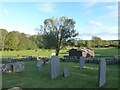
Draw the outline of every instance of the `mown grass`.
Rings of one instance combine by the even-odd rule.
[[[27,50],[13,51],[3,51],[2,53],[2,57],[11,57],[26,56],[37,56],[46,57],[50,57],[53,52],[54,54],[55,50],[51,49],[52,50],[40,49],[39,50],[35,52],[35,50]],[[120,52],[120,49],[116,48],[96,48],[94,49],[95,53],[95,56],[113,56],[118,55],[118,49]],[[70,49],[62,49],[61,51],[60,49],[59,57],[63,57],[64,55],[68,55],[68,52],[66,52]]]
[[[56,79],[52,80],[50,80],[50,68],[49,64],[47,65],[45,65],[44,70],[43,72],[38,72],[37,68],[36,67],[37,61],[24,61],[25,63],[25,71],[21,73],[3,73],[2,80],[2,84],[3,88],[7,88],[17,86],[19,86],[23,88],[97,88],[98,86],[98,64],[88,64],[87,62],[85,69],[81,70],[79,68],[79,63],[67,62],[61,62],[61,69],[63,72],[63,68],[66,67],[68,68],[71,75],[70,76],[66,78],[62,77],[62,76]],[[36,52],[33,50],[10,51],[8,52],[6,51],[2,52],[2,57],[17,57],[18,55],[21,56],[37,56],[50,57],[53,52],[54,54],[55,50],[49,50],[41,49]],[[107,88],[117,88],[118,86],[118,65],[107,65],[106,82],[104,86],[102,87]],[[100,48],[98,49],[94,49],[95,51],[95,56],[113,56],[118,55],[118,49],[116,48],[103,48],[105,49]],[[59,57],[61,57],[65,55],[68,55],[68,49],[64,49],[60,51]]]
[[[66,67],[69,69],[70,75],[69,77],[65,78],[62,76],[61,76],[58,78],[51,80],[50,77],[50,65],[48,64],[47,63],[44,67],[44,71],[40,72],[38,71],[36,67],[37,61],[26,61],[25,64],[25,71],[21,73],[3,73],[2,79],[3,83],[3,88],[8,88],[16,86],[19,86],[23,88],[97,88],[98,86],[98,65],[96,64],[87,64],[85,65],[85,69],[80,70],[79,67],[79,63],[67,62],[62,62],[60,63],[61,69],[62,72],[63,70],[63,68]],[[103,88],[117,88],[118,86],[118,66],[116,65],[107,65],[106,76],[106,82]]]

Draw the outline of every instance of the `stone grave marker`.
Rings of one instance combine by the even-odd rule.
[[[85,65],[85,58],[84,57],[80,57],[79,59],[80,65],[80,69],[83,69]]]
[[[39,71],[43,71],[44,61],[43,60],[39,60],[38,64],[37,62],[37,67]]]
[[[13,67],[12,63],[7,63],[9,64],[3,64],[2,67],[2,72],[7,72],[5,73],[13,72]]]
[[[98,77],[98,81],[99,87],[103,86],[106,80],[106,62],[105,58],[101,58],[99,64]]]
[[[15,62],[17,63],[13,63],[13,72],[23,72],[25,68],[24,63],[22,62]]]
[[[69,76],[69,72],[67,68],[64,68],[64,69],[63,73],[64,77],[68,77]]]
[[[60,61],[58,57],[59,56],[52,56],[51,60],[50,61],[50,73],[51,79],[58,78],[56,77],[60,76]]]

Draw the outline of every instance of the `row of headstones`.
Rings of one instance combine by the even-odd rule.
[[[4,64],[0,64],[0,71],[3,72],[7,73],[12,72],[23,72],[25,68],[24,62],[16,62],[14,63],[10,63]]]
[[[50,73],[51,79],[57,78],[57,77],[61,76],[60,65],[60,61],[58,57],[59,56],[53,56],[50,61]],[[99,87],[103,86],[105,82],[106,76],[106,60],[103,58],[102,57],[99,63],[98,79]],[[80,56],[79,62],[80,60],[80,69],[83,69],[85,65],[85,58],[81,57]],[[65,77],[69,76],[69,72],[67,68],[64,68],[63,74]]]
[[[106,63],[107,65],[116,64],[120,64],[120,60],[119,59],[111,58],[104,58],[106,59]],[[85,58],[85,62],[88,63],[90,63],[99,64],[100,58],[93,58],[89,59]],[[59,61],[66,62],[71,62],[71,61],[75,62],[79,62],[79,59],[72,58],[70,61],[70,59],[65,57],[66,58],[61,58],[61,60]]]
[[[99,87],[103,86],[105,84],[106,78],[106,62],[105,58],[101,58],[99,62],[98,73],[98,81]],[[83,69],[85,66],[85,58],[84,57],[80,57],[80,61],[79,59],[80,63],[80,69]]]
[[[9,63],[17,61],[28,61],[37,60],[37,57],[29,56],[28,57],[24,57],[12,58],[1,58],[0,60],[2,60],[2,63]]]

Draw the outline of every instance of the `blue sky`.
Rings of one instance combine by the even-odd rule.
[[[56,17],[67,16],[68,18],[72,18],[75,20],[76,24],[75,23],[75,28],[79,34],[78,38],[80,38],[84,40],[89,40],[93,37],[91,36],[98,36],[102,38],[104,40],[111,40],[118,39],[118,3],[116,2],[74,2],[53,2],[47,3],[49,2],[44,3],[36,2],[5,2],[0,4],[0,28],[3,28],[8,30],[9,31],[13,31],[13,30],[26,33],[27,34],[37,34],[38,31],[34,28],[38,28],[41,25],[43,25],[43,21],[47,18]]]

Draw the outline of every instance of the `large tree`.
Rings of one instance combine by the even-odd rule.
[[[5,40],[5,49],[9,50],[13,51],[11,50],[16,50],[17,48],[18,42],[19,44],[19,40],[18,33],[20,32],[14,31],[10,32],[9,32],[6,39]]]
[[[51,18],[47,19],[44,21],[44,25],[42,26],[41,24],[41,28],[40,30],[43,34],[44,35],[48,35],[48,36],[47,40],[48,39],[47,43],[48,41],[49,43],[52,42],[54,43],[54,47],[56,51],[56,56],[58,56],[59,52],[62,47],[62,44],[65,43],[65,42],[73,37],[74,37],[79,34],[75,32],[77,31],[74,29],[75,25],[75,21],[72,19],[66,18],[68,17],[62,16],[64,17],[56,18]],[[52,38],[51,41],[49,41],[48,37],[49,38],[51,38],[51,37],[49,37],[51,34],[52,36]]]
[[[0,29],[0,50],[4,50],[5,40],[8,33],[9,32],[5,29]]]
[[[94,36],[92,38],[92,43],[93,47],[98,47],[102,46],[103,41],[100,37]]]

